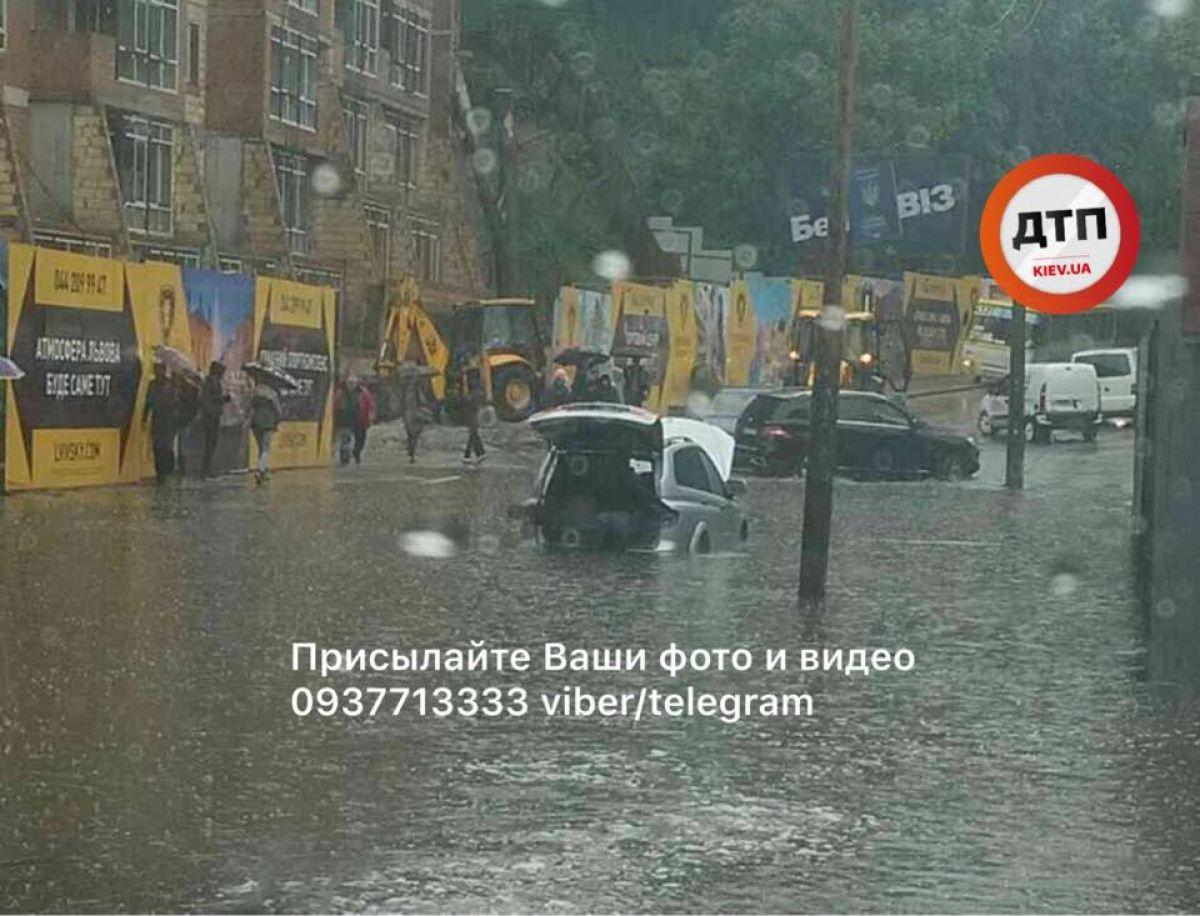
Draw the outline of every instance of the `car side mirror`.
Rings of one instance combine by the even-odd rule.
[[[747,486],[745,481],[740,478],[730,478],[726,483],[726,491],[729,497],[739,497],[747,494]]]

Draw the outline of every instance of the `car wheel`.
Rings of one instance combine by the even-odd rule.
[[[989,437],[993,437],[997,431],[991,416],[987,411],[982,411],[979,416],[977,423],[977,427],[982,436]]]
[[[1042,433],[1039,426],[1033,418],[1028,418],[1025,424],[1025,439],[1026,443],[1036,443],[1041,442]]]
[[[1086,442],[1094,442],[1097,437],[1098,427],[1095,422],[1090,420],[1085,422],[1081,431],[1083,438]]]
[[[960,455],[954,452],[945,452],[939,455],[935,463],[934,474],[940,479],[948,481],[961,481],[967,477],[965,463]]]
[[[704,524],[699,524],[694,531],[689,544],[689,553],[696,555],[706,555],[711,553],[711,539],[708,531]]]

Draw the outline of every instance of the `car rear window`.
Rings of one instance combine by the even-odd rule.
[[[776,399],[778,405],[770,417],[774,421],[785,421],[806,420],[810,417],[811,409],[811,397],[797,397],[795,398],[784,398]]]
[[[1074,362],[1091,364],[1095,369],[1098,377],[1103,378],[1126,376],[1131,374],[1131,369],[1128,357],[1124,354],[1115,353],[1113,354],[1090,354],[1077,357]]]
[[[779,399],[764,395],[759,395],[754,397],[741,415],[741,425],[758,426],[773,416],[778,404]]]

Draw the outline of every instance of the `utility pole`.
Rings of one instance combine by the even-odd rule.
[[[1008,402],[1007,454],[1005,486],[1018,491],[1024,487],[1025,431],[1025,405],[1026,323],[1025,307],[1013,301],[1009,335],[1010,363]]]
[[[825,595],[831,536],[833,485],[837,453],[837,399],[843,347],[843,320],[840,314],[841,292],[845,270],[848,239],[847,218],[850,162],[852,149],[856,60],[856,0],[843,0],[840,46],[838,102],[837,153],[829,207],[830,239],[826,267],[822,316],[816,323],[816,366],[812,396],[800,569],[799,595],[802,600],[820,599]]]
[[[493,243],[496,250],[496,284],[498,294],[502,296],[523,295],[520,285],[519,252],[517,241],[518,200],[514,98],[515,94],[511,88],[498,88],[493,91],[493,113],[498,150],[498,188],[497,205],[498,231]]]

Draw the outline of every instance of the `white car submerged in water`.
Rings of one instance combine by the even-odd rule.
[[[579,403],[542,412],[529,419],[530,425],[546,439],[550,449],[537,479],[534,496],[525,503],[522,512],[543,545],[560,548],[679,549],[699,553],[735,550],[748,540],[748,522],[736,499],[745,492],[745,482],[731,477],[734,448],[733,436],[714,426],[692,419],[659,416],[639,408],[605,403]]]

